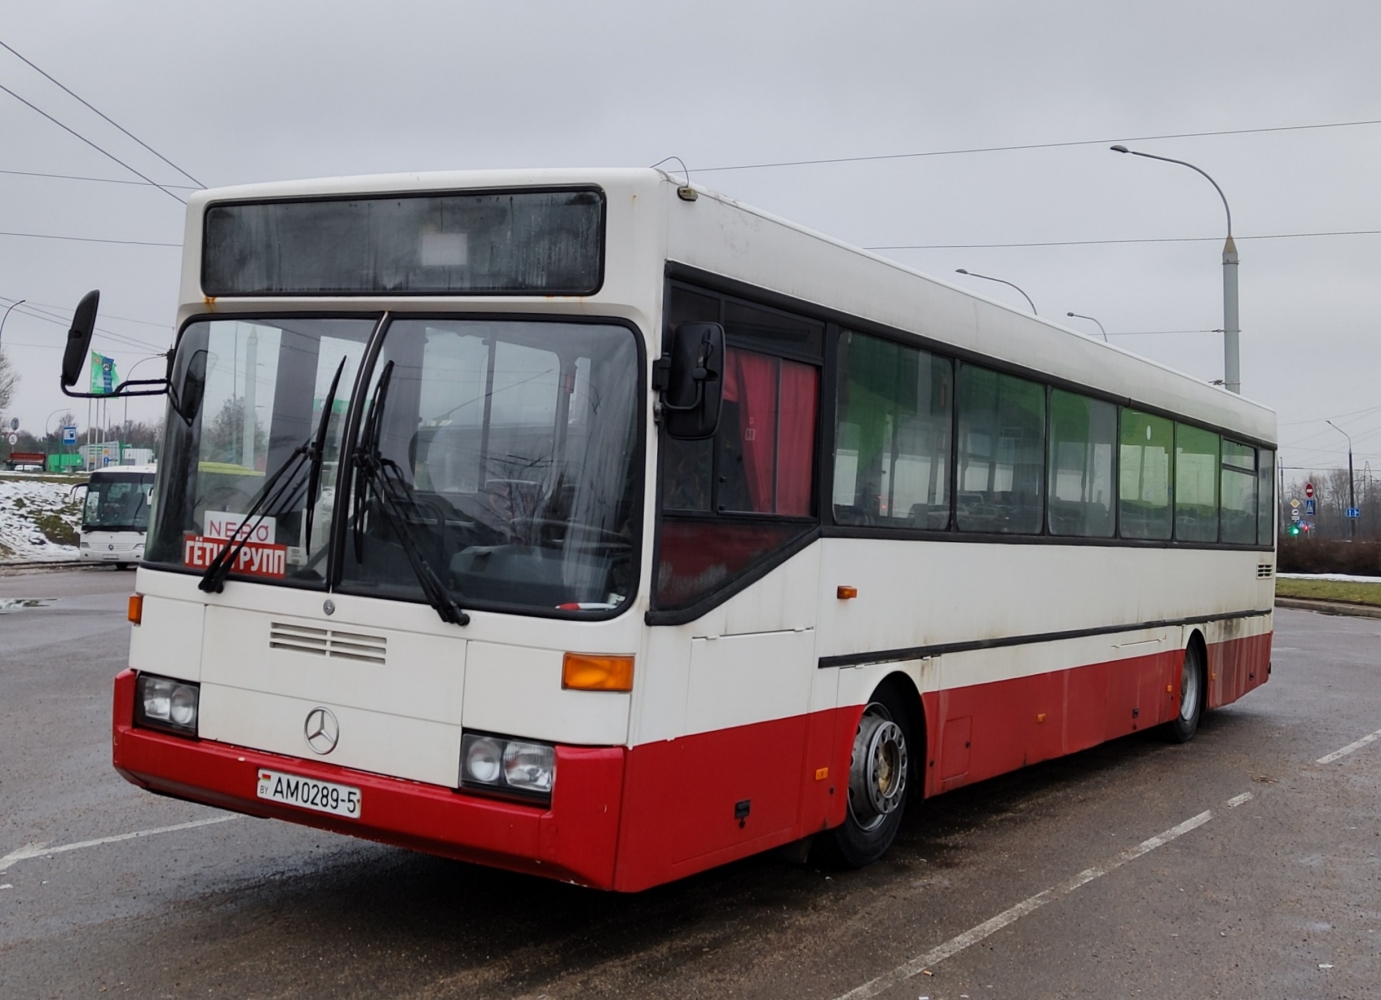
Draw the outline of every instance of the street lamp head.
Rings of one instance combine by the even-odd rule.
[[[1116,152],[1123,153],[1129,153],[1130,151],[1128,148],[1122,145],[1118,144],[1110,147],[1111,150]]]
[[[1071,317],[1075,317],[1076,313],[1075,315],[1073,312],[1067,312],[1066,316]]]
[[[967,275],[970,273],[966,269],[960,268],[956,269],[956,273]]]

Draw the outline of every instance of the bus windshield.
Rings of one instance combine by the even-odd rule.
[[[421,592],[406,549],[425,560],[461,607],[505,606],[552,611],[613,611],[631,596],[636,552],[634,525],[641,466],[637,449],[637,351],[633,333],[622,326],[543,321],[406,319],[394,322],[386,333],[374,381],[392,364],[387,390],[372,421],[378,428],[377,440],[360,443],[392,474],[392,487],[356,476],[352,528],[346,544],[342,590],[412,598]]]
[[[94,474],[87,487],[82,526],[84,531],[146,531],[149,521],[150,497],[154,476],[148,473],[116,473]]]
[[[461,607],[584,613],[611,612],[631,596],[636,564],[636,515],[642,468],[637,447],[638,355],[634,332],[618,325],[529,320],[399,318],[388,324],[368,382],[350,497],[340,494],[344,425],[365,349],[378,317],[355,319],[218,319],[192,323],[179,344],[174,383],[200,382],[202,403],[190,421],[170,412],[159,507],[147,560],[201,571],[229,539],[247,538],[230,574],[319,587],[334,579],[342,590],[407,600],[430,600],[419,574],[422,562]],[[333,375],[345,364],[327,423],[316,496],[308,498],[311,462],[272,486],[263,519],[246,517],[264,483],[316,434]],[[329,542],[334,518],[347,518],[342,565],[332,566]],[[390,372],[385,392],[377,391],[383,372]]]

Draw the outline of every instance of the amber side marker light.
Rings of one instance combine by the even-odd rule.
[[[143,595],[139,594],[129,596],[127,616],[129,621],[135,625],[140,625],[142,620]]]
[[[596,654],[582,654],[567,652],[563,658],[562,685],[564,689],[631,692],[633,673],[634,657]]]
[[[855,586],[841,585],[837,587],[837,599],[842,600],[846,600],[855,599],[858,595],[858,590]]]

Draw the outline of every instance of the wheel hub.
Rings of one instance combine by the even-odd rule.
[[[904,800],[908,767],[908,758],[905,737],[902,728],[885,715],[880,705],[871,705],[864,715],[856,736],[850,770],[849,805],[856,821],[865,829],[873,828],[898,809]]]

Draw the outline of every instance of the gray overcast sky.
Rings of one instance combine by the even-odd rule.
[[[1211,186],[1189,169],[1110,153],[1106,144],[824,165],[706,171],[728,165],[1381,119],[1381,4],[1360,0],[1291,5],[1276,0],[1128,3],[979,0],[968,2],[550,2],[196,2],[51,3],[9,6],[0,38],[208,186],[309,176],[498,166],[647,165],[675,153],[700,183],[863,247],[1202,237],[1202,242],[885,251],[902,262],[1019,307],[1016,291],[953,274],[957,266],[1016,282],[1042,313],[1098,334],[1068,310],[1097,317],[1118,344],[1204,379],[1222,378],[1222,337],[1207,331],[1118,337],[1140,331],[1206,331],[1222,326],[1222,206]],[[1239,240],[1243,391],[1278,410],[1285,466],[1345,467],[1346,441],[1323,417],[1352,433],[1358,463],[1381,471],[1381,234],[1251,240],[1249,236],[1381,229],[1375,188],[1381,124],[1148,141],[1135,148],[1197,163],[1225,189]],[[73,305],[88,288],[102,289],[101,327],[148,348],[98,336],[95,347],[117,358],[121,372],[170,341],[179,269],[179,249],[37,238],[28,234],[179,244],[184,208],[157,188],[0,174],[0,307],[24,297],[4,328],[3,344],[24,377],[10,412],[35,432],[68,403],[56,387],[61,342]],[[0,91],[0,170],[138,180],[96,151]],[[162,184],[188,182],[2,50],[0,82]],[[160,407],[132,400],[129,415],[151,420]]]

